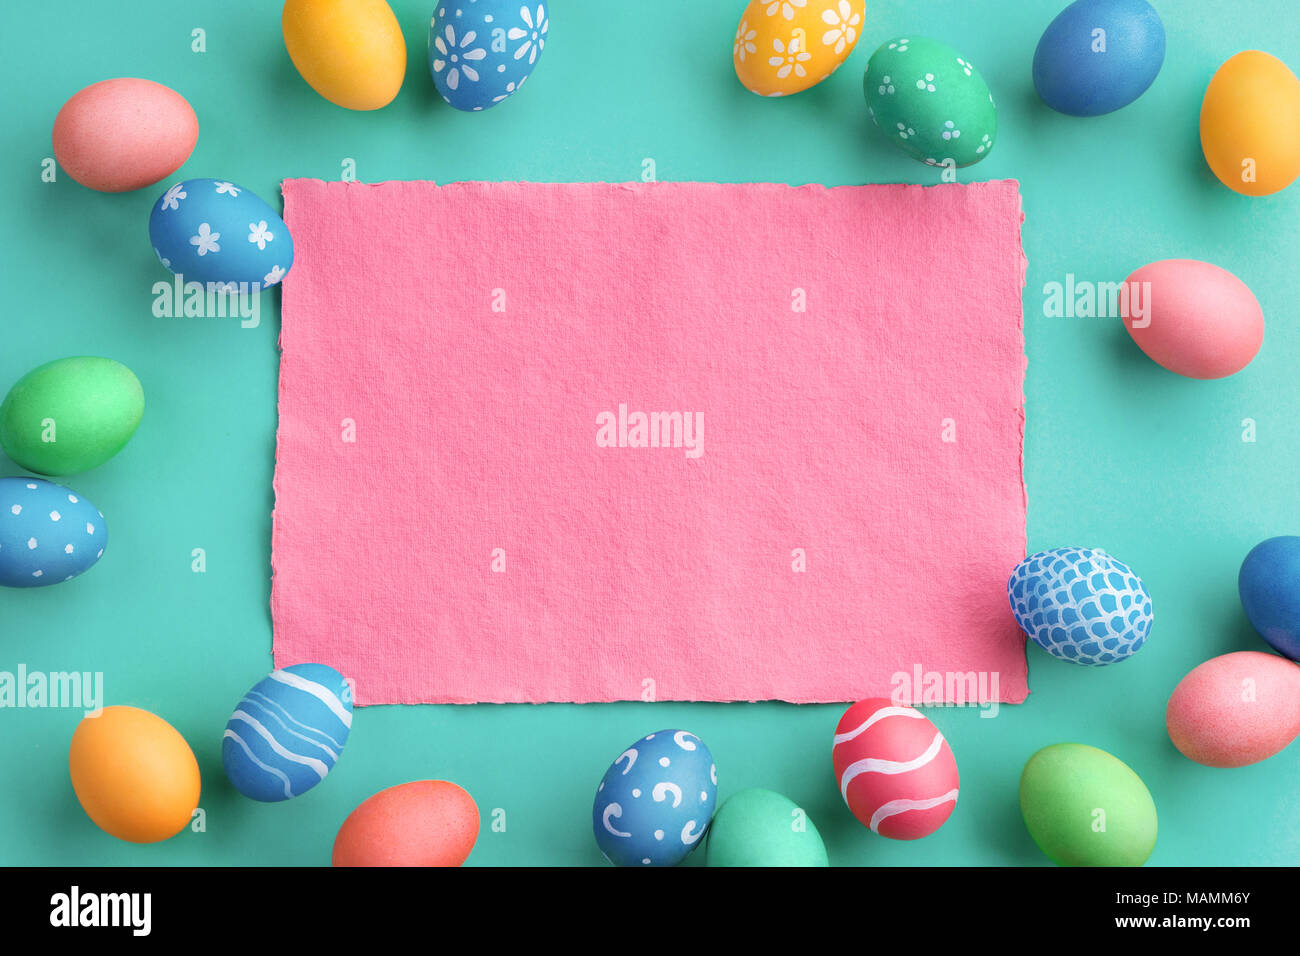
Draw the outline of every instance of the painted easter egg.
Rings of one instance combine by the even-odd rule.
[[[402,84],[406,66],[405,42],[396,16],[385,0],[286,0],[282,13],[282,33],[290,59],[304,80],[325,99],[348,109],[364,111],[382,108],[395,98]]]
[[[38,587],[61,583],[85,572],[99,560],[106,546],[107,532],[103,516],[90,501],[63,486],[38,478],[17,476],[0,478],[0,585],[10,587]]]
[[[1300,661],[1300,536],[1279,536],[1263,541],[1249,552],[1240,569],[1238,581],[1239,593],[1243,608],[1253,627],[1267,643],[1290,659]]]
[[[1077,0],[1062,11],[1047,28],[1036,47],[1032,69],[1033,83],[1042,100],[1052,109],[1072,116],[1094,116],[1112,112],[1132,103],[1148,89],[1161,69],[1165,54],[1165,32],[1158,13],[1146,0]]]
[[[593,807],[593,828],[597,844],[608,861],[620,866],[672,866],[679,863],[699,845],[716,807],[717,769],[708,747],[698,737],[685,731],[668,729],[652,733],[628,746],[608,769],[598,787]]]
[[[874,832],[893,839],[910,840],[927,836],[941,827],[954,810],[958,797],[959,778],[955,758],[945,738],[935,725],[918,710],[883,698],[870,698],[850,705],[838,723],[833,740],[832,761],[840,793],[856,819]]]
[[[1246,650],[1215,657],[1197,666],[1180,681],[1167,703],[1166,726],[1174,746],[1189,759],[1210,767],[1237,767],[1259,762],[1279,752],[1300,735],[1300,665],[1278,655]]]
[[[470,854],[477,839],[480,819],[476,803],[465,790],[450,781],[428,781],[412,782],[388,788],[368,798],[349,815],[338,832],[333,848],[332,865],[339,867],[454,867],[462,865]]]
[[[73,789],[84,811],[97,826],[116,838],[133,843],[152,843],[167,839],[186,827],[199,803],[201,785],[199,767],[191,749],[180,733],[159,716],[135,707],[112,706],[82,720],[73,735],[69,753],[69,766]]]
[[[226,727],[222,742],[222,761],[228,780],[244,795],[267,803],[297,797],[321,782],[337,760],[347,740],[351,728],[353,707],[351,688],[341,674],[325,664],[305,663],[278,669],[258,683],[240,701]]]
[[[1211,170],[1229,189],[1251,196],[1265,196],[1283,190],[1300,175],[1300,81],[1283,62],[1270,54],[1253,50],[1237,54],[1225,62],[1211,79],[1204,97],[1200,115],[1200,137],[1204,156]]]
[[[143,188],[170,176],[190,157],[198,137],[198,121],[192,107],[181,95],[160,83],[138,78],[119,78],[101,81],[79,91],[66,102],[55,118],[52,135],[54,155],[59,165],[79,184],[98,191],[121,192]]]
[[[129,368],[111,359],[98,357],[71,357],[48,362],[25,374],[10,390],[0,407],[0,446],[13,461],[27,470],[46,475],[64,475],[86,471],[101,465],[122,450],[137,429],[144,411],[144,394],[139,381]]]
[[[500,103],[519,90],[532,73],[544,48],[549,27],[548,4],[534,0],[524,3],[517,0],[445,0],[438,5],[430,22],[428,64],[436,89],[445,102],[461,111],[481,111]]]
[[[784,96],[803,91],[823,81],[842,65],[854,48],[864,28],[865,8],[864,0],[750,0],[743,13],[733,41],[733,64],[739,81],[754,94],[771,97]]]
[[[287,226],[271,206],[249,190],[228,181],[194,178],[169,187],[154,205],[149,222],[150,240],[162,264],[184,280],[205,283],[247,285],[256,290],[280,283],[291,267],[294,254],[293,242]]]
[[[943,43],[922,37],[900,37],[889,41],[877,49],[869,61],[864,80],[864,92],[873,121],[889,140],[914,158],[933,166],[969,166],[987,157],[998,135],[996,108],[987,84],[971,62]]]
[[[1158,824],[1156,807],[1148,789],[1138,775],[1123,762],[1101,749],[1079,743],[1059,743],[1042,748],[1029,759],[1020,778],[1019,797],[1022,814],[1030,836],[1047,857],[1060,866],[1142,866],[1149,858],[1156,843]]]
[[[826,849],[817,829],[804,810],[788,798],[771,790],[752,788],[735,793],[723,803],[714,816],[708,832],[706,851],[707,865],[717,867],[825,867],[829,865]]]
[[[1158,261],[1137,269],[1126,281],[1127,288],[1146,290],[1139,294],[1146,305],[1145,315],[1128,314],[1123,324],[1137,345],[1156,363],[1177,374],[1196,379],[1217,379],[1236,373],[1250,363],[1261,346],[1266,326],[1261,307],[1246,284],[1229,271],[1204,261],[1179,259]]]
[[[1008,596],[1015,619],[1028,636],[1052,655],[1078,664],[1104,666],[1130,657],[1145,644],[1153,624],[1152,602],[1143,582],[1130,568],[1098,548],[1056,548],[1031,555],[1018,564],[1007,583]]]

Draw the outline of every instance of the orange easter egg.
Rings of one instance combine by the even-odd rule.
[[[475,843],[479,828],[479,814],[473,798],[461,787],[446,781],[417,781],[388,788],[368,798],[351,813],[338,832],[333,849],[333,866],[436,867],[459,867],[468,857]]]
[[[282,29],[286,48],[296,69],[317,93],[339,106],[360,111],[379,109],[392,101],[400,90],[406,68],[406,51],[402,32],[393,11],[384,0],[287,0],[282,11]]]
[[[738,78],[747,89],[761,96],[780,96],[798,93],[815,85],[830,76],[849,56],[862,32],[865,16],[864,0],[751,0],[742,15],[733,43],[733,62]]]
[[[198,764],[191,749],[179,732],[159,716],[135,707],[113,706],[82,720],[73,735],[69,753],[69,767],[73,788],[83,809],[96,825],[116,838],[133,843],[151,843],[167,839],[188,825],[199,802],[201,782]]]
[[[1300,81],[1282,61],[1266,53],[1252,50],[1239,53],[1225,62],[1214,75],[1204,95],[1200,119],[1200,137],[1205,158],[1212,171],[1230,189],[1251,196],[1269,195],[1285,188],[1300,175]]]

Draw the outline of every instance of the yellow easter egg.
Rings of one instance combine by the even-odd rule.
[[[782,96],[801,92],[829,77],[849,56],[862,32],[865,16],[864,0],[750,0],[742,16],[733,43],[733,61],[739,81],[750,91],[763,96]]]
[[[1252,50],[1240,53],[1227,60],[1213,76],[1203,99],[1200,120],[1202,150],[1212,171],[1230,189],[1251,196],[1269,195],[1285,188],[1300,175],[1300,81],[1282,61],[1266,53]]]
[[[282,13],[282,29],[286,48],[296,69],[316,92],[336,105],[355,110],[374,110],[385,106],[395,98],[402,84],[406,65],[405,43],[397,19],[385,0],[286,0]]]

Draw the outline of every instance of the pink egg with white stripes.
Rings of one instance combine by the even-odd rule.
[[[874,832],[893,839],[910,840],[927,836],[942,826],[956,806],[959,779],[955,758],[945,738],[935,725],[918,710],[883,698],[870,698],[851,705],[837,724],[832,753],[834,772],[842,796],[855,817]]]

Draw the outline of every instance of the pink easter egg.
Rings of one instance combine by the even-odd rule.
[[[1258,352],[1264,336],[1265,322],[1259,303],[1244,282],[1230,272],[1212,264],[1196,260],[1179,259],[1158,261],[1142,267],[1128,277],[1128,309],[1123,323],[1136,344],[1153,360],[1174,373],[1197,379],[1215,379],[1234,374],[1246,366]]]
[[[831,757],[842,797],[855,817],[872,831],[889,838],[905,840],[921,838],[937,830],[953,812],[958,795],[958,772],[954,755],[939,729],[918,710],[881,697],[857,702],[847,709],[836,729]]]
[[[99,191],[120,193],[154,184],[174,173],[189,158],[198,138],[198,122],[192,107],[182,96],[164,85],[138,78],[118,78],[98,82],[79,91],[66,102],[55,119],[52,136],[54,154],[59,166],[80,184]]]
[[[1245,650],[1216,657],[1197,666],[1180,681],[1167,703],[1166,722],[1169,735],[1176,748],[1191,760],[1212,767],[1238,767],[1261,761],[1279,752],[1300,734],[1300,665],[1276,655]]]

